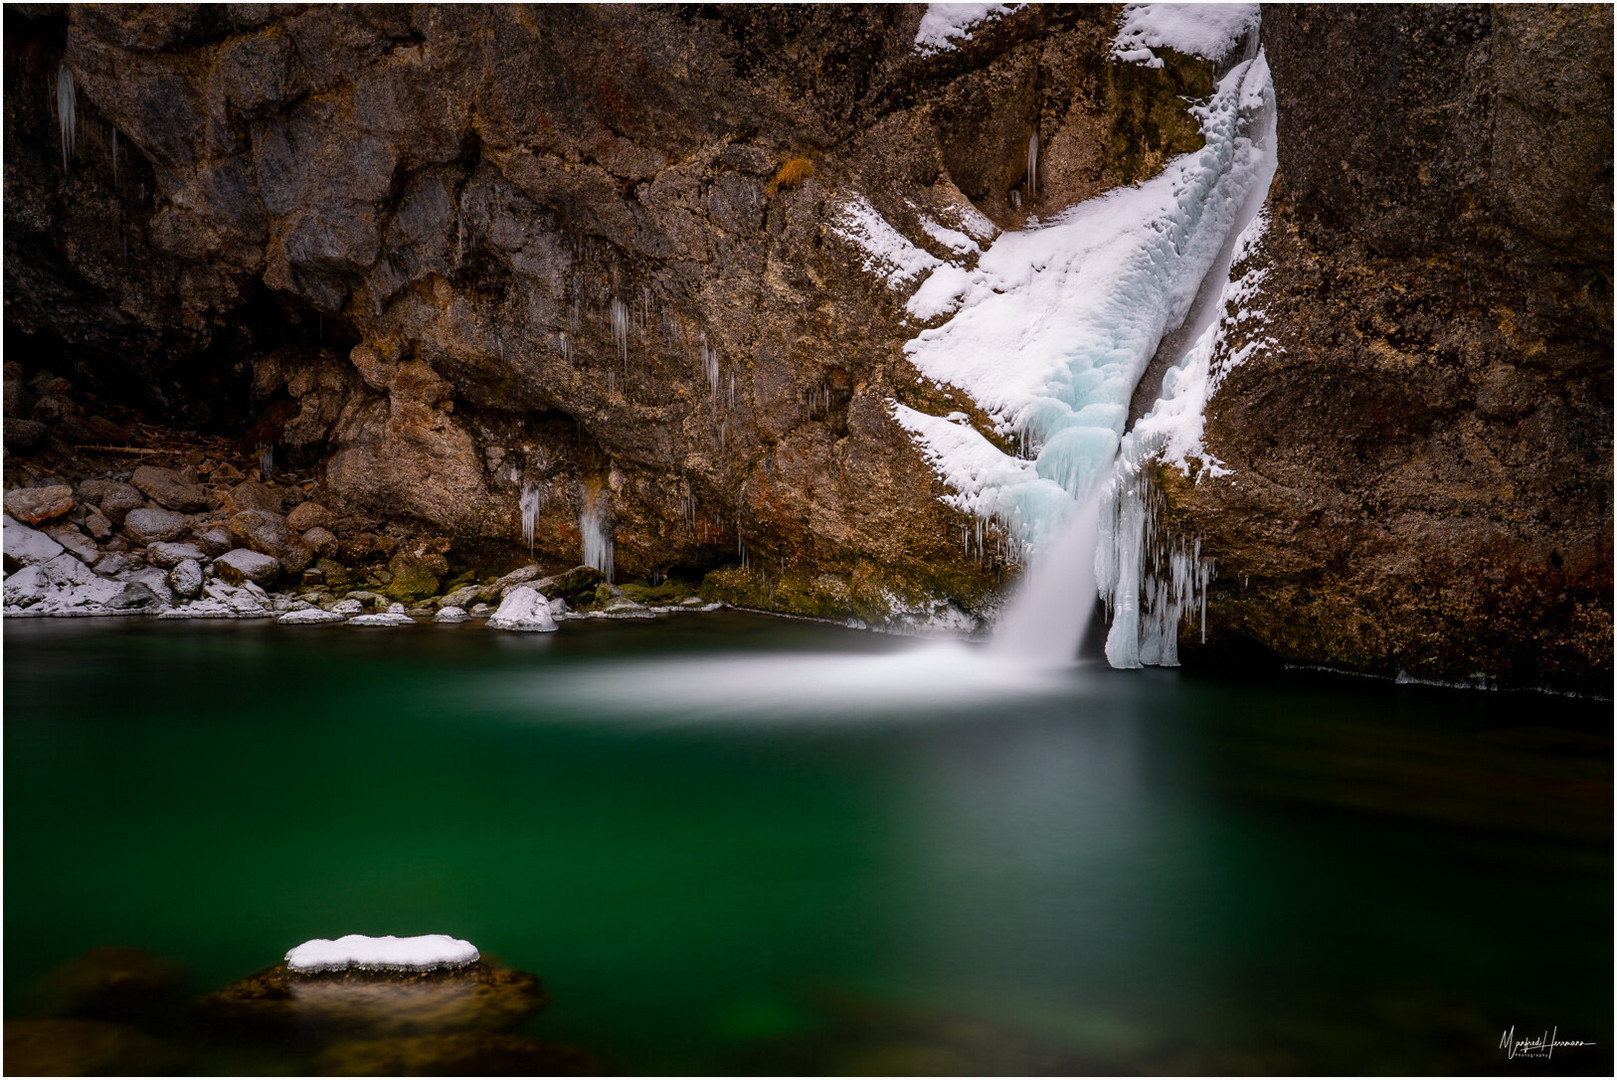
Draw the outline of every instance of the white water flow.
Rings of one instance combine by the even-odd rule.
[[[64,170],[68,169],[75,150],[76,136],[76,84],[71,71],[64,62],[57,70],[55,100]]]
[[[1044,553],[1027,572],[1016,597],[995,628],[990,647],[992,652],[1039,664],[1066,664],[1074,659],[1082,643],[1098,595],[1095,574],[1100,485],[1070,512]]]

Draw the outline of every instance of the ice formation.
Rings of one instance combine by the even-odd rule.
[[[1034,130],[1029,138],[1027,158],[1027,189],[1030,197],[1036,195],[1037,187],[1037,170],[1039,143],[1038,130]]]
[[[64,170],[68,168],[75,150],[76,138],[76,87],[74,77],[65,63],[57,68],[55,95]]]
[[[1052,546],[1064,523],[1109,475],[1121,449],[1131,395],[1166,333],[1187,321],[1205,281],[1225,278],[1235,238],[1260,206],[1272,173],[1273,89],[1261,51],[1220,78],[1211,100],[1191,108],[1206,140],[1202,150],[1175,158],[1149,182],[1114,190],[1019,231],[1000,234],[975,262],[939,260],[918,250],[861,197],[846,202],[835,231],[862,248],[865,268],[900,291],[925,274],[905,306],[912,316],[948,320],[917,332],[904,349],[923,379],[963,391],[989,416],[992,432],[979,431],[963,413],[938,418],[892,401],[889,408],[951,490],[945,503],[995,524],[1035,555]],[[1146,553],[1146,530],[1125,513],[1108,537],[1139,544],[1138,566],[1133,592],[1147,594],[1146,616],[1160,619],[1202,603],[1208,571],[1194,547]],[[1196,333],[1198,348],[1165,381],[1165,399],[1135,442],[1141,453],[1119,468],[1126,470],[1167,448],[1199,444],[1201,407],[1212,384],[1196,377],[1196,355],[1204,367],[1212,346]],[[1114,520],[1119,498],[1146,500],[1143,488],[1112,488],[1094,514],[1102,522]],[[1222,12],[1218,25],[1233,43],[1249,30],[1255,14]],[[1173,650],[1160,631],[1143,655],[1172,659]],[[1036,182],[1037,134],[1029,139],[1029,192]],[[1127,582],[1107,579],[1105,586],[1123,610]],[[1174,45],[1194,52],[1212,40],[1179,36]],[[1078,599],[1065,618],[1084,619],[1089,605]],[[1157,429],[1176,416],[1171,439]],[[1206,19],[1186,17],[1180,23],[1207,27]],[[1157,32],[1165,22],[1140,22]]]
[[[1260,9],[1258,4],[1186,4],[1145,3],[1125,5],[1110,52],[1120,60],[1161,68],[1164,62],[1151,50],[1162,47],[1216,61],[1224,59],[1242,39],[1259,25]]]
[[[960,42],[972,40],[971,28],[991,19],[999,18],[1024,5],[1020,3],[930,3],[923,17],[914,40],[914,50],[925,53],[953,50]]]
[[[354,934],[335,939],[314,939],[303,943],[288,951],[285,958],[287,967],[293,971],[309,973],[350,969],[419,971],[440,968],[460,968],[479,961],[480,953],[470,942],[445,935],[425,935],[401,938],[393,936],[375,937]]]
[[[1265,178],[1265,156],[1257,142],[1264,101],[1273,96],[1262,58],[1239,65],[1222,80],[1212,100],[1195,110],[1207,141],[1203,150],[1176,158],[1154,180],[1082,203],[1028,230],[1002,234],[969,271],[953,265],[938,268],[950,285],[960,282],[954,315],[940,326],[920,331],[905,347],[923,377],[964,390],[993,419],[998,436],[1013,436],[1031,452],[1032,462],[1018,460],[971,427],[895,407],[895,413],[958,495],[953,504],[994,518],[1034,548],[1060,523],[1074,500],[1093,488],[1117,454],[1131,393],[1165,333],[1183,321],[1254,188]]]
[[[609,499],[607,493],[599,483],[592,483],[587,487],[580,519],[583,563],[601,572],[609,583],[613,577],[613,544],[608,517]]]
[[[614,342],[620,361],[626,364],[628,355],[629,311],[623,301],[615,297],[610,301],[610,313]]]
[[[532,553],[534,548],[536,527],[539,514],[544,504],[546,491],[543,486],[527,481],[523,486],[519,503],[522,519],[523,538]]]

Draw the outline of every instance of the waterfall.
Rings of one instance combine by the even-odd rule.
[[[601,572],[609,583],[613,578],[613,542],[610,529],[609,512],[609,496],[605,488],[597,480],[588,484],[580,517],[583,562]]]
[[[1100,511],[1099,492],[1092,492],[1080,502],[1075,502],[1068,516],[1024,578],[1017,595],[997,624],[991,644],[992,651],[1035,663],[1060,665],[1071,662],[1081,645],[1097,593],[1096,574],[1097,521]]]
[[[66,171],[75,150],[76,136],[76,88],[74,75],[64,62],[57,68],[56,89],[56,109],[61,140],[63,166]]]

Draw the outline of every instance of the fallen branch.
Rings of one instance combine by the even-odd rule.
[[[140,455],[170,453],[177,452],[172,450],[115,446],[109,446],[89,444],[73,444],[72,449],[80,450],[97,451]]]

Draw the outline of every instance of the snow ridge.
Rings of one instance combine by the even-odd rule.
[[[999,18],[1025,5],[1021,3],[930,3],[921,21],[914,43],[914,50],[923,54],[953,50],[960,43],[972,40],[970,28],[987,21]]]

